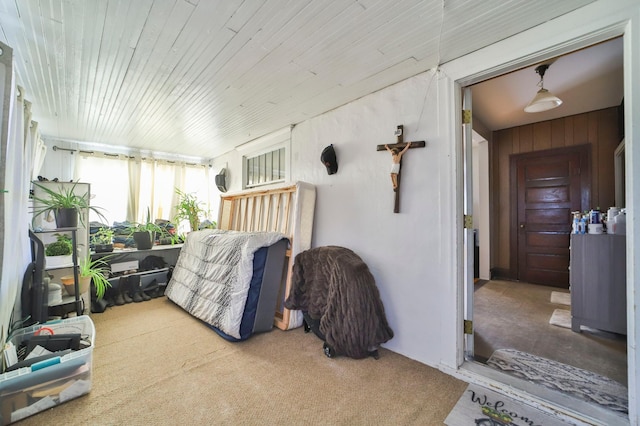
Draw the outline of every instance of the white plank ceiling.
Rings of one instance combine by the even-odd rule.
[[[583,6],[594,0],[395,0],[0,0],[0,40],[13,48],[17,82],[24,87],[43,135],[47,138],[126,146],[138,149],[212,158],[252,139],[319,114]]]

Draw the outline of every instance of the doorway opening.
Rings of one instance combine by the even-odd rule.
[[[619,38],[550,60],[554,69],[583,60],[596,61],[601,50],[619,51],[615,61],[607,56],[607,69],[598,78],[615,81],[620,87],[607,93],[616,93],[617,98],[604,100],[581,111],[569,108],[521,117],[494,119],[491,114],[492,103],[504,105],[501,96],[515,96],[508,93],[521,73],[533,73],[534,66],[472,85],[474,130],[488,146],[486,163],[474,157],[471,163],[486,173],[473,170],[474,187],[473,218],[479,255],[474,257],[474,266],[479,271],[473,290],[467,293],[467,302],[472,304],[473,332],[472,355],[465,349],[466,358],[472,363],[492,367],[491,358],[505,350],[515,350],[584,370],[617,382],[624,388],[627,384],[627,344],[625,335],[596,329],[585,329],[575,332],[553,320],[557,309],[571,316],[569,276],[570,257],[569,252],[572,212],[616,206],[614,165],[616,150],[624,136],[619,124],[623,113],[622,60],[622,39]],[[557,88],[552,89],[569,106],[573,95]],[[475,265],[483,256],[489,258],[489,268]],[[490,218],[481,222],[475,218],[485,210]],[[544,81],[549,88],[553,83],[549,73]],[[482,184],[489,188],[487,196],[482,195]],[[472,155],[481,155],[482,151],[474,149]]]

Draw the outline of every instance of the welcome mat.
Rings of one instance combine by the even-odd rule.
[[[550,319],[549,318],[549,323],[556,326],[570,329],[572,320],[571,311],[564,309],[555,309]]]
[[[514,426],[518,425],[553,426],[557,425],[562,426],[569,424],[536,408],[510,398],[498,393],[476,385],[470,384],[445,420],[445,424],[449,426],[474,425],[488,425],[492,426],[507,425]]]
[[[494,352],[487,362],[488,366],[539,385],[555,390],[620,413],[628,413],[628,389],[621,384],[611,379],[589,371],[513,349],[499,349]]]

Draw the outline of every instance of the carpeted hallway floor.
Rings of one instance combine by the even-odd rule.
[[[111,308],[102,314],[92,314],[96,329],[92,383],[93,387],[89,394],[25,419],[20,425],[64,424],[69,425],[256,425],[271,424],[294,425],[358,425],[365,424],[388,425],[441,425],[464,391],[467,384],[430,367],[384,349],[380,349],[380,358],[357,360],[343,357],[327,358],[323,353],[321,341],[311,333],[305,334],[301,328],[285,332],[278,330],[256,335],[244,342],[229,343],[164,297],[145,302]]]

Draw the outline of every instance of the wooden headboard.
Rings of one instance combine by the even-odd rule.
[[[286,273],[280,288],[274,321],[274,325],[282,330],[286,330],[302,326],[302,316],[300,312],[287,310],[283,305],[291,286],[291,276],[294,259],[297,254],[311,247],[315,201],[315,186],[304,182],[298,182],[294,184],[287,184],[269,189],[249,190],[232,194],[225,194],[221,196],[218,225],[218,229],[252,232],[266,231],[275,232],[281,232],[289,238],[290,245],[287,251]]]

